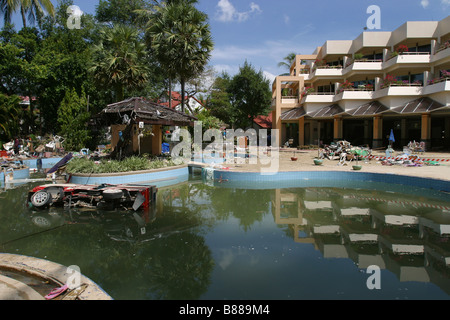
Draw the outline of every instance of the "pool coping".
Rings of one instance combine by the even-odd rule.
[[[54,262],[34,257],[7,253],[0,253],[0,268],[8,269],[26,273],[39,278],[50,281],[61,286],[67,283],[71,276],[73,277],[72,273],[68,273],[68,267],[62,265]],[[80,284],[86,284],[88,285],[87,289],[78,295],[78,300],[114,300],[103,289],[94,282],[85,276],[81,274]],[[0,295],[0,301],[2,298],[0,293]]]
[[[266,183],[273,183],[294,182],[317,180],[322,182],[328,180],[334,181],[339,180],[365,182],[378,182],[409,186],[435,190],[443,192],[450,193],[450,180],[439,179],[426,177],[419,177],[411,175],[388,173],[372,172],[350,171],[324,170],[290,171],[281,171],[271,174],[262,174],[261,172],[243,171],[233,171],[222,169],[209,168],[214,171],[214,180],[222,184],[225,182],[247,182],[251,184],[255,182]]]

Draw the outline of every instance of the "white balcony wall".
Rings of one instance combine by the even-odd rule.
[[[335,102],[342,100],[369,100],[373,99],[373,97],[374,91],[355,91],[345,90],[335,96]]]
[[[415,86],[393,86],[385,88],[375,91],[373,95],[373,99],[377,99],[388,96],[419,96],[423,94],[423,87]]]
[[[431,57],[431,62],[436,62],[441,60],[448,59],[450,58],[450,48],[446,48],[446,49],[440,51],[436,54]]]
[[[313,94],[309,94],[302,99],[302,103],[333,103],[335,95],[333,94],[321,95]]]
[[[442,92],[447,92],[448,95],[450,92],[450,80],[446,80],[448,81],[444,81],[424,87],[423,94],[427,95]]]
[[[314,72],[314,73],[310,75],[309,79],[311,79],[315,77],[342,77],[343,75],[343,70],[342,68],[336,69],[338,68],[317,68]]]
[[[430,55],[428,54],[402,54],[396,57],[396,62],[400,64],[409,63],[407,64],[418,63],[430,63]]]
[[[378,62],[362,62],[356,61],[343,70],[343,75],[345,75],[351,72],[358,71],[382,71],[383,65],[382,61]]]

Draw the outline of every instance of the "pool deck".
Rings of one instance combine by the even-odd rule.
[[[350,172],[354,171],[352,165],[356,164],[356,160],[351,162],[347,161],[345,165],[340,165],[338,160],[332,160],[324,159],[322,165],[315,165],[313,160],[318,156],[318,151],[314,150],[280,149],[278,159],[273,155],[275,160],[270,161],[269,164],[262,164],[254,159],[257,163],[248,163],[250,159],[242,159],[244,163],[219,164],[215,166],[218,169],[231,170],[234,172],[260,172],[264,170],[280,172],[301,171],[329,171]],[[390,165],[383,165],[382,160],[374,158],[357,161],[363,167],[359,172],[390,174],[436,179],[450,181],[450,153],[446,152],[425,152],[417,155],[421,160],[432,159],[439,159],[439,165],[407,166],[400,164]],[[380,151],[374,151],[371,156],[380,157],[385,157],[385,153]],[[400,156],[401,152],[394,152],[394,157]],[[267,162],[270,158],[271,154],[265,155]],[[291,160],[292,156],[298,157],[296,161]],[[205,164],[206,167],[211,165]]]

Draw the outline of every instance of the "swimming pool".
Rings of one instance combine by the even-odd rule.
[[[2,251],[42,258],[65,265],[78,265],[82,273],[97,283],[114,299],[169,300],[181,299],[198,300],[250,299],[287,300],[310,299],[448,299],[450,292],[450,199],[447,193],[417,186],[413,188],[381,181],[366,182],[357,180],[329,181],[332,185],[324,185],[326,179],[294,181],[264,183],[222,176],[209,183],[197,175],[190,175],[189,180],[172,186],[160,187],[155,211],[140,214],[145,222],[144,226],[129,213],[117,212],[51,210],[30,212],[23,201],[30,185],[7,191],[0,203],[0,240]],[[380,286],[379,290],[370,285],[376,280]],[[299,184],[309,181],[309,185]]]

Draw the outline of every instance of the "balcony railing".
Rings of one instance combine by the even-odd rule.
[[[450,41],[447,41],[443,44],[439,45],[437,49],[435,50],[435,54],[439,53],[439,52],[444,50],[448,48],[450,48]]]
[[[407,87],[421,87],[423,86],[422,82],[417,82],[411,83],[403,81],[396,81],[396,82],[384,84],[381,85],[381,89],[389,87],[400,87],[398,86]]]
[[[423,55],[431,55],[431,53],[429,52],[404,52],[398,53],[394,52],[390,54],[392,55],[385,61],[388,61],[399,56],[406,56]]]
[[[354,59],[356,60],[352,60],[348,61],[345,67],[346,68],[352,65],[353,64],[358,62],[377,63],[383,62],[383,60],[381,59],[371,59],[373,60],[367,59]]]
[[[450,81],[450,76],[444,76],[446,77],[434,78],[436,79],[429,80],[427,84],[430,85],[446,81]]]
[[[356,87],[358,88],[352,87],[354,88],[343,88],[339,89],[339,93],[346,91],[374,91],[374,87]]]

